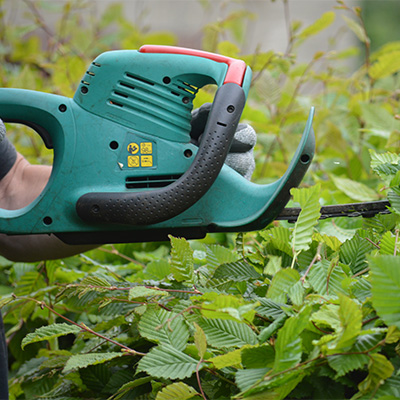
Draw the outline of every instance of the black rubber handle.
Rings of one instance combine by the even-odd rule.
[[[232,142],[242,112],[245,104],[245,93],[240,85],[233,83],[227,83],[218,88],[197,154],[192,164],[180,179],[164,188],[155,190],[129,193],[125,192],[99,193],[88,193],[80,197],[76,205],[77,214],[85,221],[92,223],[105,223],[139,225],[146,225],[158,223],[172,218],[186,210],[198,201],[209,189],[216,179],[224,163]]]

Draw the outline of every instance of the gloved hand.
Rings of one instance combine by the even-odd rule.
[[[231,148],[226,159],[225,163],[247,179],[250,180],[250,179],[255,168],[255,162],[253,152],[254,147],[256,143],[256,134],[253,128],[247,124],[239,124],[234,136]],[[192,112],[192,119],[191,123],[192,127],[190,134],[192,140],[194,144],[198,145],[200,141],[200,138],[205,128],[209,113],[211,109],[211,103],[207,103]]]

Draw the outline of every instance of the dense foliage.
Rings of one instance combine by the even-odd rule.
[[[400,42],[390,42],[372,53],[361,10],[339,2],[337,8],[326,12],[310,26],[288,20],[290,39],[285,54],[271,52],[248,54],[239,45],[243,24],[256,16],[237,10],[204,28],[203,49],[245,59],[254,71],[252,90],[243,116],[258,132],[254,181],[268,182],[283,174],[302,132],[310,105],[318,109],[314,124],[317,140],[316,157],[301,189],[293,190],[293,202],[303,209],[296,224],[275,223],[256,233],[211,235],[201,242],[172,237],[169,243],[109,245],[69,259],[31,264],[11,263],[1,258],[0,293],[10,352],[10,391],[12,399],[171,399],[340,399],[391,399],[400,398],[400,296],[399,219],[400,213],[399,100]],[[7,25],[4,2],[0,0],[0,78],[2,87],[19,87],[72,96],[88,64],[100,53],[112,48],[136,49],[143,44],[178,44],[173,34],[141,30],[126,19],[121,5],[113,4],[101,18],[79,28],[85,5],[79,1],[51,2],[51,10],[41,9],[43,3],[25,0],[30,22],[24,25]],[[353,32],[362,46],[339,51],[317,51],[306,64],[297,62],[296,51],[337,19]],[[320,205],[387,198],[391,201],[392,213],[367,220],[359,218],[318,221]],[[9,134],[19,150],[33,162],[51,162],[51,153],[45,151],[37,134],[9,126]],[[43,12],[53,12],[59,17],[55,30],[44,22]],[[199,93],[197,105],[212,100],[212,87]],[[354,72],[347,66],[359,64]]]

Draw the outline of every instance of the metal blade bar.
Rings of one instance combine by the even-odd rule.
[[[339,217],[355,217],[362,216],[366,218],[372,217],[379,213],[382,214],[386,214],[390,213],[388,207],[390,207],[390,202],[383,200],[379,201],[356,203],[352,203],[337,205],[321,206],[321,215],[320,219]],[[275,220],[286,220],[290,222],[296,222],[302,208],[296,207],[291,208],[285,208]]]

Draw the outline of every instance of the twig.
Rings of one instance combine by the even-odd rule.
[[[364,269],[353,275],[352,278],[357,277],[364,274],[364,273],[369,272],[370,268],[368,267]]]
[[[96,336],[117,346],[122,348],[125,352],[134,355],[146,356],[146,353],[142,353],[137,351],[118,342],[104,336],[96,332],[87,326],[83,323],[79,324],[73,321],[59,313],[49,306],[43,301],[41,301],[31,298],[25,298],[25,299],[36,302],[42,309],[46,308],[47,309],[54,314],[73,325],[78,327],[87,332]],[[15,298],[19,298],[16,295]]]
[[[200,366],[203,361],[203,359],[201,358],[198,363],[196,367],[196,375],[199,388],[202,396],[204,400],[208,400],[207,399],[204,392],[202,387],[200,378],[199,371]]]
[[[397,245],[399,237],[399,229],[396,229],[395,243],[394,250],[394,256],[398,255],[397,254]]]
[[[321,254],[320,254],[322,246],[322,243],[319,243],[316,253],[310,264],[302,278],[300,279],[303,284],[307,276],[313,265],[317,262],[321,260]]]

